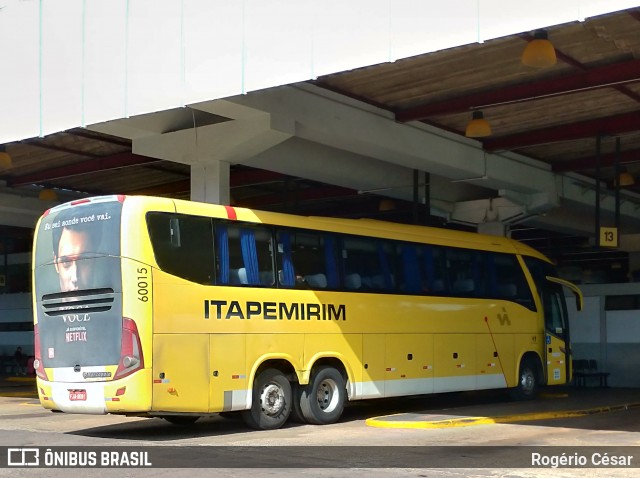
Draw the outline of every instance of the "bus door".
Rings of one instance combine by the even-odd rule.
[[[545,325],[545,356],[547,375],[547,385],[566,384],[571,378],[571,357],[568,315],[564,292],[561,286],[569,287],[576,296],[578,310],[582,310],[582,295],[579,289],[574,285],[561,279],[547,276],[547,281],[542,291]]]

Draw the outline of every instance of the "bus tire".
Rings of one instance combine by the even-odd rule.
[[[538,368],[536,361],[530,358],[524,358],[520,364],[517,386],[510,390],[510,394],[513,399],[521,401],[534,399],[537,395],[539,387],[539,377]]]
[[[300,407],[303,415],[308,423],[321,425],[335,423],[340,417],[343,411],[346,399],[346,394],[345,381],[341,373],[333,367],[325,366],[321,366],[313,373],[309,384],[303,387],[300,399]]]
[[[248,426],[258,430],[270,430],[280,428],[286,421],[291,413],[292,403],[292,393],[291,384],[283,374],[278,369],[265,369],[256,377],[253,387],[253,391],[252,406],[250,410],[243,410],[242,415],[243,419]]]
[[[296,423],[302,424],[306,424],[307,422],[304,416],[300,405],[302,398],[303,386],[296,382],[292,384],[292,394],[293,394],[291,415],[290,416],[290,420]]]
[[[183,416],[177,415],[173,416],[164,416],[163,418],[170,423],[174,425],[181,426],[187,426],[192,425],[201,417],[195,416],[185,415]]]

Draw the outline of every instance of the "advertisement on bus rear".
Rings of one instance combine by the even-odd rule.
[[[122,326],[122,287],[120,253],[120,238],[122,203],[116,200],[92,200],[85,203],[53,209],[43,217],[37,231],[34,262],[36,309],[42,359],[45,367],[81,367],[116,363],[120,354],[119,342]]]

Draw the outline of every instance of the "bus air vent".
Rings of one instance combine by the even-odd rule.
[[[48,294],[42,295],[42,305],[45,315],[50,316],[57,316],[70,313],[92,313],[109,311],[112,307],[114,300],[114,291],[110,288],[101,288],[99,289],[94,289]]]

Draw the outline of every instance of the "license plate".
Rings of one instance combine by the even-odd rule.
[[[69,390],[69,400],[72,401],[86,401],[87,397],[87,395],[86,390]]]

